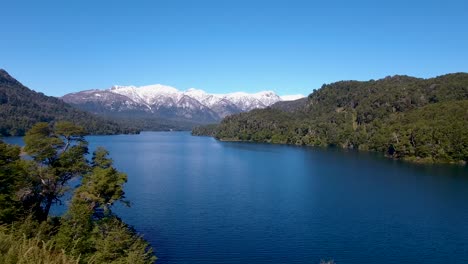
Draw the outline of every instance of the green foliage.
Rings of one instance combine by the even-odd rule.
[[[95,238],[96,252],[89,258],[89,262],[94,263],[111,263],[120,264],[131,263],[140,264],[153,263],[156,259],[153,255],[152,249],[148,247],[148,244],[130,228],[116,217],[102,220],[93,230],[93,234]]]
[[[124,202],[124,193],[123,186],[127,179],[127,175],[119,172],[114,168],[112,166],[112,160],[107,157],[108,152],[104,148],[100,147],[94,152],[93,159],[93,167],[91,172],[83,177],[81,187],[77,190],[77,194],[84,200],[93,204],[95,208],[99,208],[107,212],[114,203],[118,201]]]
[[[216,132],[217,132],[216,130],[218,126],[217,124],[208,124],[210,125],[197,126],[192,129],[192,135],[197,136],[215,136]]]
[[[117,171],[112,165],[112,160],[107,157],[108,152],[100,147],[94,152],[92,166],[92,170],[87,174],[83,176],[81,186],[77,188],[67,213],[62,220],[62,224],[56,237],[57,245],[74,256],[81,256],[84,262],[91,263],[152,263],[156,260],[149,245],[129,227],[112,214],[111,207],[117,201],[125,202],[123,186],[127,179],[126,175]]]
[[[126,174],[120,173],[116,169],[112,168],[107,168],[95,167],[91,174],[84,176],[82,184],[82,188],[80,188],[80,194],[87,200],[91,201],[103,209],[107,210],[109,206],[110,206],[117,201],[122,200],[124,195],[123,185],[127,180]]]
[[[0,224],[3,223],[12,222],[19,213],[20,211],[20,201],[18,200],[17,193],[21,186],[21,179],[24,172],[20,158],[20,148],[15,146],[10,146],[0,141]]]
[[[68,140],[74,139],[76,140],[80,140],[82,141],[84,136],[86,135],[86,132],[83,127],[75,125],[74,123],[67,121],[60,121],[62,122],[57,122],[55,125],[55,133],[63,137]]]
[[[40,211],[34,213],[41,218],[46,219],[51,207],[54,202],[60,202],[60,198],[64,195],[67,190],[67,184],[72,178],[81,176],[90,170],[85,156],[88,152],[87,143],[84,139],[84,130],[80,127],[67,122],[58,122],[53,129],[46,123],[39,123],[35,125],[26,134],[24,138],[25,144],[24,150],[37,162],[38,170],[32,175],[40,185],[34,187],[38,192],[37,203],[42,206]]]
[[[113,121],[117,123],[122,127],[127,128],[131,128],[138,131],[188,131],[195,127],[205,123],[192,120],[185,118],[167,118],[156,115],[146,113],[130,112],[96,112],[92,109],[88,109],[80,108],[80,109],[94,113],[105,118]],[[81,107],[81,105],[77,105],[77,107]]]
[[[36,124],[29,130],[24,138],[25,144],[25,151],[35,160],[42,163],[50,163],[57,159],[57,150],[63,146],[64,142],[54,134],[48,123],[42,122]]]
[[[344,81],[326,85],[310,94],[306,102],[294,102],[289,107],[286,101],[279,107],[256,110],[226,117],[219,126],[203,127],[195,129],[193,135],[213,135],[220,140],[235,140],[317,146],[334,146],[364,150],[378,151],[392,157],[421,162],[457,162],[466,163],[468,159],[468,139],[466,135],[468,130],[467,106],[468,94],[468,74],[456,73],[429,79],[421,79],[404,76],[394,76],[375,81],[362,82],[354,81]]]
[[[462,161],[468,161],[468,100],[461,101],[453,101],[433,104],[404,113],[393,115],[387,120],[388,129],[383,129],[378,130],[379,135],[375,135],[376,137],[388,139],[382,143],[392,148],[391,156],[422,162],[443,162],[450,163]],[[371,138],[371,142],[378,141]]]
[[[54,248],[53,241],[45,241],[38,237],[29,238],[21,234],[16,234],[13,232],[8,232],[7,227],[0,227],[0,264],[12,264],[16,263],[29,264],[78,264],[79,260],[67,255],[62,251]]]
[[[108,158],[109,152],[105,149],[101,147],[98,147],[96,151],[93,154],[92,161],[92,165],[93,167],[108,168],[111,166],[112,166],[112,159]]]
[[[95,251],[91,233],[94,226],[93,209],[89,204],[82,200],[77,198],[75,194],[66,214],[61,219],[61,224],[58,232],[54,239],[56,243],[56,247],[64,250],[69,254],[73,256],[78,256],[85,255],[81,258],[85,260],[87,256]]]
[[[0,141],[0,224],[7,224],[0,227],[0,263],[138,263],[153,263],[156,259],[149,244],[130,227],[124,223],[112,213],[112,205],[119,201],[126,203],[124,193],[124,185],[128,177],[114,168],[106,150],[100,147],[95,151],[91,163],[85,158],[88,151],[83,129],[71,123],[57,122],[54,127],[46,123],[39,123],[27,132],[25,149],[32,159],[21,159],[19,147],[10,146]],[[65,192],[70,190],[68,182],[75,177],[81,178],[81,184],[75,188],[67,212],[61,217],[48,217],[49,209],[54,202],[59,202]]]

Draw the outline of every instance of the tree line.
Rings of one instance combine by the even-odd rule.
[[[308,96],[306,102],[291,102],[292,107],[283,104],[280,108],[274,106],[266,109],[256,110],[227,117],[218,126],[198,127],[193,130],[193,135],[211,135],[223,140],[235,140],[316,146],[334,146],[381,152],[390,157],[420,162],[468,163],[468,73],[455,73],[428,79],[423,79],[406,76],[397,76],[363,82],[355,81],[343,81],[325,85]]]

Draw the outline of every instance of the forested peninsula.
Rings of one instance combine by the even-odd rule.
[[[428,163],[457,163],[466,164],[468,160],[468,73],[455,73],[427,79],[398,75],[370,81],[343,81],[324,85],[310,94],[306,100],[286,102],[264,109],[228,116],[220,124],[194,128],[192,135],[209,135],[221,140],[264,142],[278,144],[289,144],[313,146],[333,146],[363,150],[377,151],[393,158]]]
[[[151,247],[133,228],[129,226],[113,213],[112,208],[114,204],[119,202],[129,204],[125,198],[124,185],[127,180],[127,175],[116,170],[105,149],[99,147],[93,152],[91,160],[88,160],[88,143],[85,139],[84,129],[69,122],[57,122],[53,125],[46,123],[37,123],[24,136],[25,148],[6,144],[0,140],[0,263],[23,263],[27,264],[40,263],[46,264],[117,263],[151,264],[156,260]],[[50,213],[53,205],[67,203],[67,211],[62,215],[54,215]]]

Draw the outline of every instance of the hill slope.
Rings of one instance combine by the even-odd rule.
[[[37,122],[51,122],[61,120],[66,120],[71,121],[86,128],[89,133],[94,134],[105,134],[132,133],[139,132],[134,129],[126,128],[118,123],[101,118],[89,113],[76,109],[59,99],[52,97],[30,90],[8,74],[5,70],[0,69],[0,135],[8,136],[11,135],[22,135]]]
[[[310,94],[305,104],[286,106],[253,111],[227,117],[214,130],[196,129],[193,134],[211,134],[220,139],[318,146],[335,146],[380,151],[391,157],[428,162],[468,162],[468,73],[455,73],[428,79],[423,79],[406,76],[394,76],[375,81],[360,82],[356,81],[343,81],[326,85]]]

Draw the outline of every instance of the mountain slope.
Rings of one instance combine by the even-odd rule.
[[[275,92],[267,91],[251,94],[240,92],[225,94],[209,94],[202,90],[192,88],[185,91],[180,91],[173,87],[158,84],[139,87],[131,86],[115,86],[106,90],[91,90],[68,94],[62,97],[62,100],[79,108],[99,114],[107,115],[115,117],[122,116],[130,116],[133,118],[157,118],[177,121],[182,122],[189,122],[193,124],[201,124],[218,122],[223,118],[229,115],[259,108],[264,108],[282,100]],[[290,98],[297,98],[296,95]]]
[[[38,122],[51,122],[61,120],[67,120],[76,123],[85,127],[89,133],[97,134],[134,133],[138,131],[128,128],[124,128],[118,123],[106,120],[89,113],[76,109],[59,99],[52,97],[30,90],[8,74],[5,70],[0,69],[0,134],[5,136],[12,135],[21,135],[33,125]]]
[[[281,101],[276,103],[271,106],[271,108],[278,109],[285,111],[291,112],[299,109],[303,107],[307,104],[307,99],[306,97],[298,99],[289,101]]]
[[[428,79],[423,79],[406,76],[394,76],[375,81],[360,82],[356,81],[342,81],[323,86],[309,95],[306,102],[285,102],[270,108],[252,111],[227,117],[215,129],[196,129],[194,133],[211,134],[220,139],[292,144],[318,146],[335,146],[378,151],[392,157],[427,162],[468,162],[468,73],[455,73]]]

